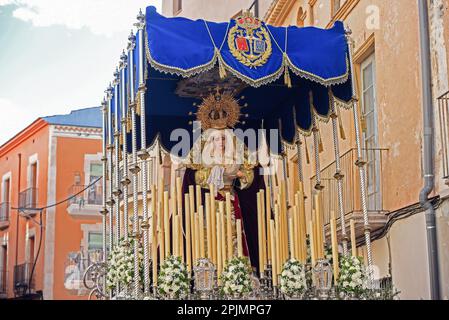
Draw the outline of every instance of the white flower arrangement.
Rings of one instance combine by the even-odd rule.
[[[348,294],[352,294],[359,295],[363,294],[366,290],[366,282],[367,276],[361,258],[352,256],[350,257],[342,257],[340,261],[340,272],[338,282],[338,287],[341,292]]]
[[[109,289],[114,289],[118,282],[122,284],[127,285],[131,284],[134,280],[134,240],[125,241],[123,238],[110,254],[108,258],[108,269],[106,277],[107,281],[107,285]],[[139,252],[138,256],[139,262],[139,276],[141,281],[143,266],[143,251],[141,247],[139,247]]]
[[[222,281],[222,292],[224,295],[231,296],[239,295],[240,296],[248,294],[252,291],[251,268],[248,259],[245,257],[233,257],[228,263],[224,269],[220,278]]]
[[[298,261],[294,259],[291,259],[284,264],[283,269],[280,276],[280,289],[282,293],[289,297],[292,297],[303,294],[307,289],[307,285],[305,267]]]
[[[180,257],[170,256],[164,262],[161,266],[158,278],[158,290],[161,295],[168,297],[177,299],[182,298],[188,293],[190,285],[190,279],[189,279],[186,265],[182,262]]]

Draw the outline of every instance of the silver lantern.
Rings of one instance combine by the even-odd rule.
[[[203,258],[199,259],[196,265],[193,269],[194,273],[194,291],[202,300],[206,300],[210,299],[215,287],[215,272],[216,270],[214,265],[209,259]]]
[[[319,299],[324,299],[322,300],[328,299],[332,287],[333,271],[332,266],[328,260],[324,259],[319,259],[313,268],[313,277],[317,295]]]

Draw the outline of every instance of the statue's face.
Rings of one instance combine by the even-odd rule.
[[[214,150],[217,152],[219,152],[224,153],[226,144],[226,136],[224,132],[225,131],[217,131],[214,135],[212,139],[213,139]]]

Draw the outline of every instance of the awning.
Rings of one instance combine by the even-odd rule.
[[[242,32],[245,21],[232,20],[225,23],[217,23],[200,20],[195,21],[184,18],[167,18],[157,13],[155,7],[148,7],[146,11],[146,56],[148,64],[146,68],[146,97],[145,108],[148,146],[159,137],[164,149],[169,149],[178,141],[170,141],[171,132],[178,127],[192,131],[191,121],[195,120],[196,105],[202,101],[200,96],[217,85],[225,88],[229,83],[237,98],[244,97],[240,103],[249,105],[242,111],[245,115],[238,127],[244,129],[252,128],[281,129],[282,140],[293,143],[297,133],[309,134],[311,130],[313,113],[323,120],[329,119],[331,94],[341,103],[349,105],[352,98],[352,89],[349,62],[349,53],[343,22],[336,22],[332,29],[286,27],[274,27],[262,23],[249,35]],[[253,57],[241,53],[250,48]],[[244,47],[251,43],[251,48]],[[134,82],[137,89],[138,80]]]

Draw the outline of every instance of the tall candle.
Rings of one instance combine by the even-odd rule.
[[[352,255],[353,257],[357,257],[357,246],[356,239],[355,224],[355,220],[351,219],[350,222],[350,233],[351,241]]]
[[[262,249],[263,257],[262,272],[265,272],[265,268],[267,264],[267,248],[266,233],[265,212],[265,192],[263,189],[260,191],[261,197],[261,211],[262,231]]]
[[[162,201],[157,204],[158,216],[158,237],[159,253],[160,257],[159,258],[161,262],[165,261],[165,247],[164,226],[164,219],[162,209],[163,205]]]
[[[226,193],[226,226],[227,246],[227,260],[231,260],[233,256],[233,252],[232,229],[232,220],[231,201],[231,197],[230,193]]]
[[[316,262],[316,251],[315,246],[316,248],[315,241],[315,230],[314,232],[315,226],[313,221],[309,221],[309,232],[310,246],[311,258],[312,268],[315,266]]]
[[[170,244],[171,246],[170,239],[170,230],[169,209],[169,199],[168,201],[169,196],[168,191],[165,191],[164,194],[164,225],[165,253],[165,257],[169,257],[171,255]]]
[[[220,278],[222,271],[222,266],[221,239],[221,221],[220,216],[218,212],[216,212],[217,230],[217,269],[218,281],[219,285],[221,285],[221,281]]]
[[[263,220],[261,208],[261,196],[260,192],[258,193],[257,194],[257,212],[258,232],[258,248],[259,258],[259,269],[260,273],[262,273],[264,261],[263,263],[262,237],[262,220]]]
[[[274,274],[276,277],[280,274],[280,270],[282,262],[282,250],[280,240],[281,242],[280,230],[281,232],[280,216],[279,205],[275,205],[275,227],[276,232],[275,234],[276,254],[276,268]]]
[[[202,204],[199,208],[198,212],[199,218],[199,246],[200,250],[199,255],[200,258],[206,258],[205,254],[204,235],[204,210]]]
[[[201,186],[197,185],[196,188],[196,209],[197,211],[195,212],[198,212],[198,208],[202,205],[202,197]]]
[[[185,261],[184,246],[184,236],[182,220],[182,215],[180,214],[177,215],[178,223],[178,253],[181,258],[181,260],[184,264]]]
[[[195,213],[195,237],[194,241],[195,253],[195,264],[200,258],[200,252],[199,231],[199,214],[197,213]]]
[[[314,197],[315,210],[316,220],[316,225],[315,227],[317,231],[316,238],[317,250],[317,257],[319,258],[323,258],[324,256],[324,250],[323,246],[324,242],[323,235],[323,224],[321,206],[321,198],[319,194],[315,194]]]
[[[212,235],[212,255],[213,259],[212,260],[215,265],[217,265],[218,260],[217,259],[217,223],[216,219],[217,215],[215,197],[215,192],[213,184],[210,184],[209,188],[210,190],[210,197],[211,217],[212,231],[211,229]]]
[[[186,245],[186,262],[189,274],[191,273],[192,268],[192,264],[191,243],[191,218],[189,200],[189,194],[185,194],[184,196],[185,210],[185,231],[186,241],[185,239]]]
[[[207,258],[212,261],[212,247],[211,243],[212,239],[211,231],[212,227],[211,220],[210,199],[210,194],[206,192],[205,196],[206,212],[206,234],[207,240],[206,244],[207,248]]]
[[[339,272],[339,262],[338,251],[337,232],[336,233],[337,228],[336,221],[333,217],[330,222],[331,237],[332,247],[333,264],[334,278],[334,284],[337,285],[338,276]]]
[[[178,251],[179,247],[179,243],[178,224],[179,219],[178,221],[177,215],[172,214],[172,227],[173,225],[172,231],[173,255],[177,257],[181,256],[180,255]]]
[[[236,219],[237,237],[237,251],[238,257],[243,257],[243,248],[242,225],[242,220],[240,219]]]
[[[289,228],[289,233],[290,251],[290,257],[296,259],[294,235],[293,230],[293,219],[291,216],[289,219],[289,224],[288,222]]]
[[[271,213],[271,194],[270,190],[267,189],[266,196],[266,215],[267,235],[267,240],[270,245],[271,245],[271,230],[270,225],[272,216],[271,218],[272,211]],[[268,250],[268,255],[267,259],[271,264],[272,260],[272,254],[271,250]]]
[[[219,203],[219,215],[220,219],[221,235],[221,242],[220,240],[221,246],[222,264],[224,268],[224,266],[227,259],[226,243],[226,239],[225,220],[225,208],[224,210],[225,203],[221,200]]]
[[[277,288],[278,283],[278,279],[276,275],[277,273],[277,262],[275,258],[276,256],[276,252],[275,233],[275,222],[272,220],[270,220],[270,233],[271,233],[270,250],[272,258],[272,276],[273,286]]]
[[[298,199],[299,207],[299,223],[301,230],[301,236],[300,241],[302,250],[302,262],[305,263],[307,258],[307,243],[306,239],[307,231],[307,223],[305,207],[305,201],[303,188],[303,184],[304,183],[300,182],[299,187],[300,187]]]
[[[157,259],[158,237],[157,226],[158,222],[160,219],[160,207],[158,204],[157,209],[158,207],[157,212],[155,210],[153,213],[152,234],[152,247],[151,251],[152,255],[152,262],[153,286],[156,287],[157,285],[157,267],[158,263]],[[155,193],[153,193],[153,202],[155,202]]]
[[[181,177],[177,177],[176,180],[177,198],[177,210],[178,214],[182,215],[183,208],[182,205],[182,199],[183,195],[182,190],[182,182]]]

